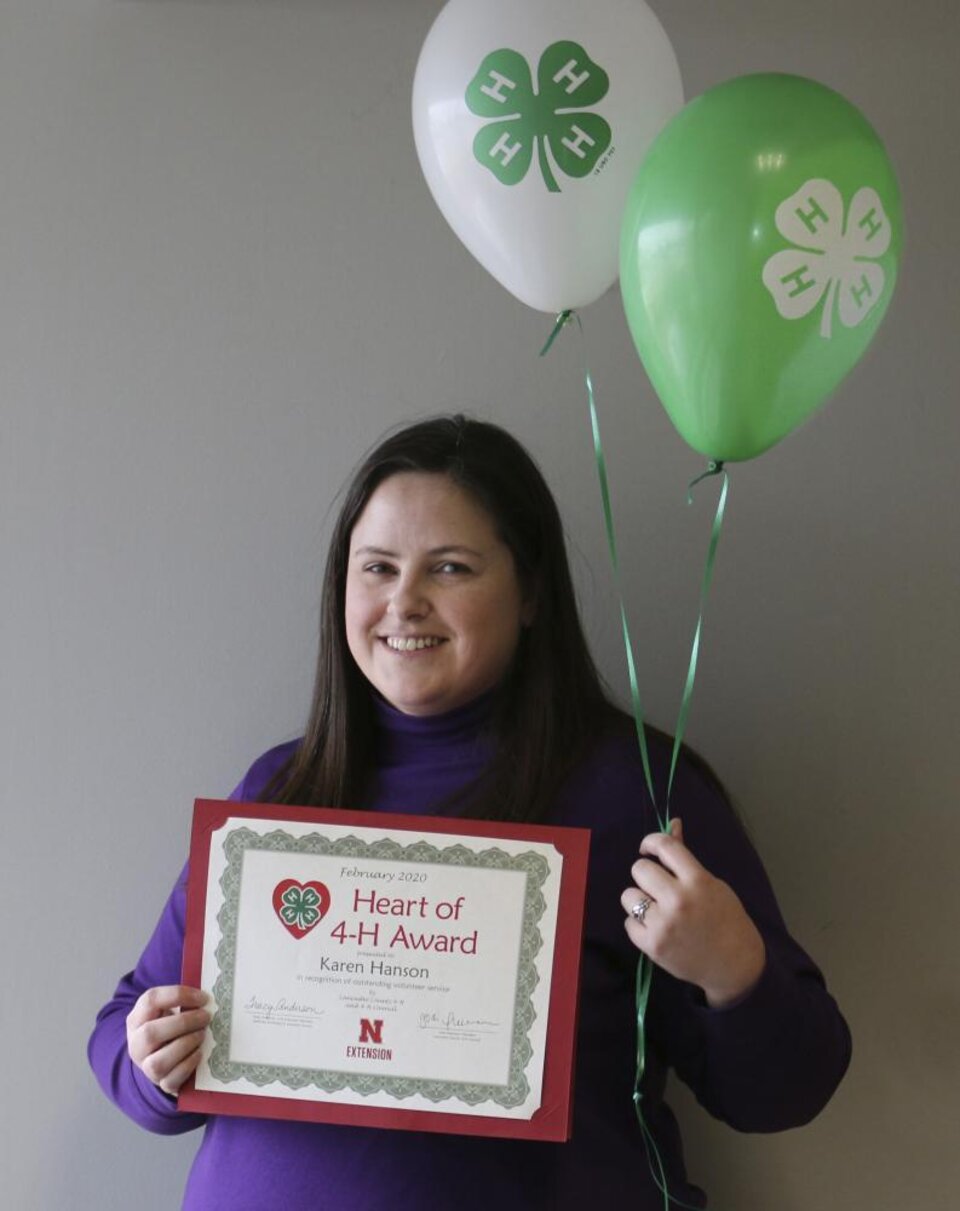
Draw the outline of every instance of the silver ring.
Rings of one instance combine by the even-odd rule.
[[[652,903],[651,899],[645,897],[631,907],[630,912],[636,921],[643,923],[647,911]]]

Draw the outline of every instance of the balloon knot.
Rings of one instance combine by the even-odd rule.
[[[540,352],[540,356],[544,356],[549,351],[562,328],[569,323],[575,314],[574,309],[567,309],[558,313],[555,322],[554,326],[546,342]]]
[[[687,493],[687,502],[690,506],[693,502],[692,491],[696,485],[706,478],[724,473],[724,460],[709,460],[707,470],[703,472],[689,483]]]

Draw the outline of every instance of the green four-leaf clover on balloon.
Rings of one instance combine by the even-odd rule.
[[[549,192],[561,192],[551,165],[551,157],[559,172],[576,179],[588,176],[610,144],[613,132],[604,118],[583,108],[597,104],[610,88],[608,74],[591,60],[581,46],[571,41],[557,41],[546,48],[538,64],[536,93],[527,59],[513,49],[501,49],[488,54],[466,90],[465,101],[471,112],[482,118],[497,119],[482,126],[474,138],[474,157],[506,186],[516,185],[526,176],[536,147],[541,173]]]
[[[283,894],[281,900],[280,916],[287,924],[306,931],[315,924],[320,916],[319,908],[320,898],[315,890],[309,887],[302,888],[294,886],[287,889]]]

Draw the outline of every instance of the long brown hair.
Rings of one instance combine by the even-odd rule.
[[[533,621],[524,631],[512,666],[496,697],[492,721],[494,755],[485,776],[461,797],[467,812],[489,818],[532,821],[544,819],[562,780],[600,732],[619,714],[609,701],[586,644],[577,609],[559,513],[541,472],[523,446],[500,426],[458,415],[434,418],[406,427],[386,438],[366,456],[348,485],[331,540],[323,585],[318,663],[313,698],[305,734],[292,760],[264,790],[263,800],[307,805],[360,806],[376,761],[376,736],[371,689],[352,658],[347,645],[344,611],[349,545],[353,528],[378,485],[394,474],[410,471],[445,474],[485,509],[512,555],[524,594],[537,605]]]

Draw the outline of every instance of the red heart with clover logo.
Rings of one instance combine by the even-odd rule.
[[[331,900],[328,888],[319,881],[300,882],[291,878],[279,882],[274,890],[272,898],[273,907],[281,923],[297,941],[305,937],[327,913]]]

